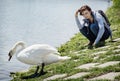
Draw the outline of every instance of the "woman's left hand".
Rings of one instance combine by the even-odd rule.
[[[75,14],[75,17],[77,17],[79,12],[78,13],[78,9]]]

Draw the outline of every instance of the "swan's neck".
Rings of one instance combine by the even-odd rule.
[[[25,43],[23,42],[17,42],[13,47],[13,51],[14,53],[18,53],[22,50],[25,49]]]

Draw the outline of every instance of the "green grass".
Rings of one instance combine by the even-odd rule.
[[[89,69],[74,69],[74,68],[83,64],[89,63],[93,62],[102,63],[110,61],[120,61],[120,56],[116,56],[114,55],[120,54],[120,52],[113,52],[113,50],[119,49],[116,46],[120,45],[120,41],[116,42],[110,42],[110,39],[107,40],[105,46],[109,46],[108,48],[104,48],[104,49],[99,48],[87,49],[88,48],[84,45],[88,42],[80,33],[76,33],[75,36],[70,39],[71,40],[67,42],[59,47],[58,48],[58,49],[62,56],[66,56],[66,55],[71,57],[71,59],[63,62],[60,62],[46,66],[45,67],[45,71],[47,71],[47,73],[45,75],[31,79],[21,79],[20,77],[29,75],[33,73],[36,68],[35,67],[31,67],[29,71],[24,73],[18,72],[16,74],[10,75],[14,78],[13,79],[12,81],[44,81],[42,80],[50,76],[57,74],[62,74],[66,73],[68,75],[65,77],[81,72],[89,72],[91,73],[87,75],[80,78],[74,79],[69,79],[65,81],[86,81],[84,80],[90,78],[91,78],[104,74],[111,72],[120,72],[120,64],[114,65],[115,66],[110,66],[103,68],[94,68],[87,70]],[[113,0],[113,6],[109,8],[107,12],[106,12],[109,18],[112,25],[111,26],[113,33],[113,39],[119,38],[120,36],[120,16],[119,18],[120,12],[120,5],[119,7],[120,1],[118,0]],[[108,52],[99,55],[99,58],[98,58],[94,60],[95,55],[92,54],[101,51],[106,51]],[[120,76],[118,76],[114,78],[116,79],[114,80],[118,81],[120,80]],[[55,79],[57,80],[52,80],[55,81],[64,81],[63,79]],[[110,81],[108,80],[96,80],[99,81]],[[76,62],[73,60],[77,60]]]

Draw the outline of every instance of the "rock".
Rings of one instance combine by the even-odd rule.
[[[116,38],[118,39],[114,39],[113,41],[120,41],[120,38]]]
[[[110,72],[112,73],[108,73],[94,78],[88,80],[88,81],[95,80],[95,81],[98,80],[103,79],[107,79],[113,81],[114,81],[114,78],[119,75],[120,75],[120,72]]]
[[[96,67],[94,66],[100,63],[87,63],[89,64],[84,64],[77,67],[74,69],[89,69],[93,67]]]
[[[70,79],[72,79],[79,78],[88,74],[90,73],[88,72],[81,72],[76,74],[75,74],[66,78],[65,79],[65,80]]]
[[[99,52],[93,53],[93,55],[97,55],[102,54],[108,52],[106,51],[101,51]]]
[[[113,50],[113,52],[120,52],[120,49],[115,49],[117,50]]]
[[[101,64],[95,67],[101,68],[104,68],[105,67],[114,65],[120,63],[120,61],[109,61],[111,62],[107,62],[103,64]]]
[[[61,78],[67,76],[67,74],[57,74],[55,75],[54,75],[43,80],[43,81],[54,80],[58,78]]]

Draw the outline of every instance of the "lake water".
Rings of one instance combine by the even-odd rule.
[[[75,22],[74,15],[76,10],[81,6],[85,4],[87,4],[94,10],[96,10],[101,9],[105,11],[108,7],[109,6],[108,1],[109,0],[0,0],[0,81],[8,81],[12,79],[10,76],[9,78],[10,72],[14,72],[19,71],[25,69],[27,69],[29,66],[22,63],[16,60],[15,55],[9,63],[8,60],[8,53],[11,48],[16,42],[21,40],[25,42],[28,46],[33,44],[40,43],[44,43],[52,45],[52,46],[57,47],[69,40],[75,33],[79,32]]]

